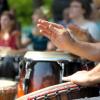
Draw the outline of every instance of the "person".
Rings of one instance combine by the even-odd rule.
[[[66,28],[68,24],[72,23],[72,20],[70,20],[69,15],[69,8],[65,8],[63,12],[63,19],[57,23],[60,24],[64,26]]]
[[[17,53],[17,52],[21,53],[19,52],[24,52],[24,51],[21,47],[21,39],[20,41],[21,35],[19,31],[16,27],[16,21],[14,16],[8,11],[7,11],[5,12],[1,15],[0,24],[0,50],[4,49],[5,47],[5,50],[12,51]]]
[[[99,30],[95,22],[91,20],[90,19],[90,18],[92,11],[91,3],[90,3],[86,0],[87,1],[83,0],[72,0],[70,4],[69,11],[69,17],[72,21],[73,20],[74,23],[80,27],[88,31],[92,36],[93,37],[97,40],[100,40],[100,37]]]
[[[24,54],[27,51],[23,49],[23,50],[21,49],[20,38],[20,33],[16,28],[15,18],[9,11],[5,11],[7,12],[2,13],[0,21],[0,58],[4,57],[3,58],[3,59],[0,60],[0,79],[1,77],[5,78],[15,80],[15,79],[18,74],[19,69],[18,66],[16,68],[14,61],[15,63],[13,56],[15,57],[15,55],[19,55],[19,56]]]
[[[92,6],[93,11],[91,16],[91,20],[95,21],[98,27],[99,31],[100,34],[100,0],[93,0],[93,2],[91,6]],[[100,38],[100,37],[99,36],[99,38]]]
[[[39,18],[47,20],[45,19],[47,19],[45,14],[44,13],[42,8],[40,7],[41,8],[37,8],[35,11],[32,16],[32,20],[34,24],[34,26],[32,30],[32,32],[30,32],[27,36],[26,40],[24,41],[22,45],[25,47],[26,46],[30,44],[31,42],[33,46],[33,50],[38,51],[45,51],[47,48],[48,40],[45,36],[41,35],[39,31],[36,26],[37,22]]]
[[[73,38],[73,33],[78,32],[75,34],[79,33],[78,34],[84,35],[84,33],[81,28],[81,31],[80,28],[75,26],[76,25],[69,26],[66,30],[63,26],[53,23],[43,20],[40,19],[38,22],[37,26],[39,29],[41,33],[42,34],[47,37],[59,48],[63,49],[65,51],[69,51],[69,52],[79,56],[90,60],[99,62],[100,60],[100,42],[94,41],[93,43],[91,42],[87,42],[81,41],[78,39],[74,37]],[[100,65],[99,63],[96,67],[89,71],[83,71],[85,70],[77,72],[74,74],[68,77],[63,77],[63,80],[68,81],[70,81],[79,85],[85,86],[89,86],[91,85],[100,83]],[[85,35],[87,34],[86,32]]]
[[[63,19],[62,14],[64,9],[69,6],[69,4],[71,0],[53,0],[52,5],[52,12],[54,20],[56,23]]]

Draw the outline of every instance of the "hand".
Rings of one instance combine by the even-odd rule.
[[[72,75],[67,77],[63,77],[62,80],[64,81],[68,81],[72,82],[81,86],[87,86],[94,85],[93,81],[92,83],[90,79],[91,79],[91,78],[88,73],[88,71],[79,71],[77,72],[76,73]]]
[[[71,36],[70,34],[63,26],[53,23],[43,20],[39,20],[38,23],[38,25],[37,25],[41,33],[47,37],[59,48],[64,50],[64,49],[68,48],[69,45],[72,45],[72,41],[74,44],[74,41]]]
[[[68,29],[70,29],[72,34],[74,35],[74,38],[75,36],[78,40],[88,42],[93,42],[94,41],[93,37],[89,34],[87,30],[84,30],[77,26],[78,25],[71,24],[69,26],[68,24]]]

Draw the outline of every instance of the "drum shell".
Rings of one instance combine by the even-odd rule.
[[[43,88],[57,84],[61,82],[61,67],[57,62],[51,61],[35,61],[28,65],[28,68],[31,68],[32,71],[31,72],[30,77],[28,81],[28,88],[27,93],[29,93]],[[21,75],[19,84],[18,85],[18,91],[17,96],[19,97],[25,95],[23,94],[27,94],[25,92],[25,88],[24,90],[23,85],[25,86],[25,80],[26,72],[25,67],[23,67],[21,72],[20,75]]]
[[[31,75],[31,80],[30,78],[31,83],[29,87],[29,92],[32,92],[46,87],[54,85],[60,83],[60,79],[61,81],[60,76],[60,65],[56,62],[36,62],[34,65]]]
[[[0,100],[14,100],[16,98],[16,94],[17,94],[17,84],[15,82],[14,85],[8,86],[8,87],[2,87],[2,88],[0,88]],[[8,85],[7,83],[6,85]],[[1,83],[3,83],[1,82]],[[1,80],[0,80],[1,81]],[[8,80],[7,81],[8,81]]]

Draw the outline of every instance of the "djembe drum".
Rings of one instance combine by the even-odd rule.
[[[16,82],[8,80],[0,80],[0,100],[14,100],[16,96],[17,90],[17,86]]]

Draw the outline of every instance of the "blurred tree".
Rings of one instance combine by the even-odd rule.
[[[33,7],[36,8],[37,8],[43,5],[43,0],[33,0]]]
[[[22,23],[22,25],[27,26],[25,25],[30,25],[32,22],[31,17],[33,12],[35,8],[41,6],[41,5],[46,6],[45,12],[46,11],[49,9],[50,9],[52,1],[53,0],[8,0],[10,7],[10,8],[15,10],[16,11],[16,15],[18,19],[18,21]]]
[[[32,0],[9,0],[9,2],[10,8],[15,10],[16,11],[16,15],[20,23],[21,21],[22,25],[26,25],[31,24],[31,17],[33,10]]]

